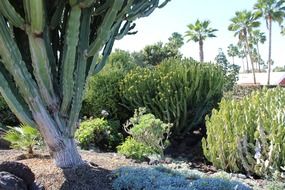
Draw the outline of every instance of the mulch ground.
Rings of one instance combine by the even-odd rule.
[[[56,167],[52,159],[50,159],[47,153],[40,153],[38,158],[32,158],[28,159],[18,160],[23,154],[23,152],[15,150],[0,150],[0,163],[4,161],[17,161],[29,166],[36,176],[36,181],[40,183],[44,186],[46,190],[65,190],[80,189],[89,190],[85,187],[84,187],[79,183],[92,183],[91,185],[93,186],[92,190],[106,190],[111,189],[111,171],[123,166],[140,166],[147,165],[146,163],[142,163],[138,164],[131,160],[117,154],[113,153],[99,153],[87,151],[79,151],[83,159],[91,163],[93,167],[90,171],[84,170],[84,172],[88,172],[89,179],[83,178],[85,179],[76,179],[76,181],[70,181],[66,180],[66,175],[70,175],[71,172],[67,172],[65,173],[60,169]],[[74,189],[74,183],[78,183]]]

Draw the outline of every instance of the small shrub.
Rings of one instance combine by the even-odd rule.
[[[89,117],[101,117],[101,111],[106,110],[110,114],[109,117],[115,120],[119,120],[124,123],[130,116],[125,108],[120,104],[121,100],[119,90],[119,82],[125,75],[123,70],[119,69],[114,70],[110,70],[102,72],[91,77],[88,82],[84,101],[82,106],[81,115]]]
[[[184,176],[178,173],[168,170],[163,170],[155,168],[136,168],[124,167],[119,169],[114,172],[115,179],[112,186],[114,190],[125,190],[123,189],[140,190],[144,189],[151,190],[190,190],[188,189],[195,190],[250,190],[250,188],[238,182],[225,180],[221,179],[215,179],[211,178],[207,179],[200,179],[192,181],[189,180]]]
[[[157,66],[152,68],[138,68],[133,70],[127,74],[120,84],[120,91],[125,104],[130,106],[133,110],[139,107],[146,107],[149,112],[153,114],[164,122],[173,123],[172,133],[172,137],[182,138],[192,131],[203,125],[205,116],[215,107],[222,97],[223,81],[223,74],[221,70],[213,64],[201,64],[192,60],[168,59]]]
[[[153,148],[142,143],[138,142],[131,137],[127,137],[126,141],[122,144],[117,147],[117,149],[118,153],[123,155],[127,157],[128,158],[130,158],[141,161],[145,160],[147,157],[148,156],[156,153],[154,149]]]
[[[134,115],[124,127],[127,133],[128,133],[132,136],[135,141],[142,143],[150,147],[162,156],[163,156],[163,152],[165,148],[169,145],[168,141],[167,141],[170,134],[170,130],[172,126],[171,124],[167,124],[163,123],[160,119],[154,118],[156,117],[152,114],[146,114],[146,109],[144,108],[138,108],[140,109],[136,110]],[[129,127],[132,126],[131,128]]]
[[[80,124],[80,128],[76,131],[75,136],[75,137],[79,143],[80,147],[84,149],[88,149],[94,146],[102,150],[108,151],[113,150],[114,150],[117,145],[121,143],[123,138],[121,133],[118,132],[120,126],[118,122],[114,122],[108,121],[104,119],[96,118],[98,119],[92,119],[85,121]]]
[[[285,154],[284,137],[285,139],[285,90],[280,88],[274,89],[264,89],[260,91],[255,91],[250,95],[239,101],[235,100],[227,100],[225,99],[221,101],[219,110],[213,110],[211,117],[206,119],[207,131],[207,138],[203,140],[203,150],[206,157],[215,167],[234,172],[246,172],[253,175],[264,176],[272,176],[276,171],[280,172],[284,172]]]
[[[33,155],[35,146],[42,146],[43,144],[43,140],[38,130],[34,128],[27,125],[22,125],[19,127],[9,127],[9,130],[7,130],[3,137],[3,139],[11,143],[11,147],[17,149],[19,149],[27,151],[27,153]]]

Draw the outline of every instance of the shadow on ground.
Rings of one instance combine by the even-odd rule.
[[[67,169],[63,170],[64,176],[65,176],[65,180],[60,189],[61,190],[108,190],[112,189],[110,175],[111,171],[101,168],[91,163],[91,166],[90,164],[86,164],[73,169]]]

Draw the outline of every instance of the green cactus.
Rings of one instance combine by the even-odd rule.
[[[246,172],[252,175],[256,175],[264,177],[271,177],[277,173],[284,172],[285,154],[284,138],[285,136],[285,118],[284,114],[285,110],[285,90],[279,87],[275,89],[265,89],[254,92],[241,100],[230,100],[224,99],[221,101],[219,110],[213,110],[211,117],[206,119],[207,131],[207,138],[203,139],[203,150],[206,157],[215,167],[234,172]]]
[[[38,128],[58,166],[64,168],[84,163],[77,151],[73,138],[76,129],[86,82],[91,75],[100,71],[104,66],[113,46],[115,39],[119,39],[128,34],[133,27],[133,22],[137,17],[146,16],[156,8],[166,4],[169,0],[159,4],[159,0],[148,1],[128,0],[68,0],[58,0],[54,1],[34,0],[13,1],[3,0],[0,5],[0,92],[11,109],[22,123]],[[103,57],[99,63],[98,58],[103,48]]]
[[[165,61],[153,68],[138,68],[133,70],[125,77],[120,86],[121,93],[126,105],[130,105],[133,110],[139,107],[146,107],[149,112],[165,122],[173,123],[172,134],[172,138],[177,139],[182,139],[190,132],[196,129],[202,125],[205,117],[220,100],[222,96],[223,80],[223,75],[221,70],[213,64],[201,64],[193,60],[188,60],[170,59]]]

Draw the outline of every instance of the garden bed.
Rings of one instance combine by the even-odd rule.
[[[115,153],[99,153],[91,151],[80,151],[81,154],[84,160],[91,162],[95,169],[94,178],[91,182],[96,185],[96,189],[104,190],[111,189],[112,180],[113,180],[111,172],[121,167],[127,166],[136,167],[152,167],[145,162],[141,163],[137,163],[131,159],[127,159],[123,156],[121,156]],[[265,189],[275,189],[269,187],[274,185],[275,183],[264,180],[258,179],[252,179],[248,178],[244,175],[240,174],[232,174],[221,171],[215,171],[212,166],[208,166],[204,164],[191,163],[186,161],[180,160],[172,160],[171,164],[163,164],[163,166],[173,169],[177,171],[181,171],[189,173],[189,175],[194,175],[203,177],[216,177],[226,179],[235,180],[246,184],[253,188],[258,190]],[[55,166],[52,160],[47,156],[48,154],[44,152],[40,152],[43,157],[40,157],[22,160],[18,160],[18,162],[24,163],[32,169],[36,176],[36,181],[42,184],[48,190],[67,189],[68,185],[69,185],[65,178],[63,171]],[[23,152],[15,150],[0,150],[0,162],[7,161],[16,161]]]

